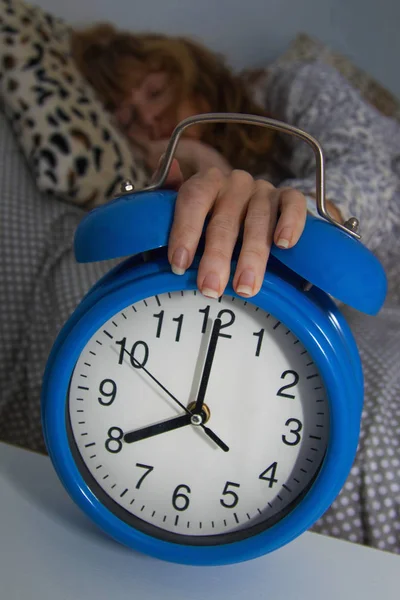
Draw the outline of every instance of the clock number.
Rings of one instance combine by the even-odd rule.
[[[157,338],[160,338],[161,334],[162,327],[164,315],[164,309],[157,314],[153,314],[153,317],[157,318],[158,320],[156,335]],[[179,343],[184,314],[182,314],[178,317],[171,320],[178,322],[177,332],[176,334],[175,341]]]
[[[188,493],[192,492],[191,491],[190,487],[184,484],[182,484],[177,486],[173,494],[172,499],[172,504],[175,509],[179,511],[185,511],[189,506],[190,501],[188,496],[178,490],[183,489]],[[178,500],[180,500],[181,506],[176,505]]]
[[[161,310],[161,312],[157,314],[153,314],[153,318],[154,317],[159,319],[157,327],[156,337],[159,338],[160,338],[162,326],[164,315],[164,310]]]
[[[204,315],[201,332],[203,334],[206,332],[208,317],[209,319],[210,305],[207,305],[206,308],[202,309],[198,309],[200,313],[204,313]]]
[[[257,358],[260,354],[263,338],[264,332],[266,330],[262,329],[258,332],[254,332],[253,335],[259,338],[257,344],[255,355]]]
[[[184,315],[182,313],[179,317],[171,319],[175,322],[175,321],[178,322],[177,332],[176,334],[175,341],[178,342],[179,342],[180,338],[180,336],[183,320]]]
[[[230,317],[226,323],[221,323],[220,330],[227,327],[231,326],[235,321],[235,316],[234,312],[228,309],[224,309],[218,312],[217,318],[222,320],[223,314],[228,314]],[[201,332],[203,334],[206,332],[207,324],[209,317],[210,309],[210,305],[208,305],[203,309],[199,309],[199,313],[204,313],[204,315]],[[232,336],[230,334],[218,333],[222,337],[231,338]]]
[[[130,358],[132,366],[136,368],[140,368],[144,367],[147,362],[149,354],[149,349],[147,344],[143,341],[138,341],[133,344],[131,351]],[[144,355],[142,361],[141,363],[135,356],[135,353],[136,349],[139,346],[143,346],[144,351],[143,353]]]
[[[220,501],[221,505],[227,508],[233,508],[238,504],[239,500],[239,498],[235,491],[228,489],[230,485],[239,488],[240,486],[241,485],[233,482],[227,481],[225,485],[224,489],[222,493],[223,496],[230,496],[230,503],[226,503],[225,499],[220,499]]]
[[[222,328],[230,327],[235,321],[235,316],[234,312],[228,309],[223,309],[218,313],[217,318],[222,320],[222,316],[225,314],[228,314],[230,318],[226,323],[222,323],[220,327],[220,332]],[[219,336],[229,338],[233,337],[229,334],[227,334],[219,333]]]
[[[119,364],[123,363],[124,356],[124,352],[127,352],[129,354],[131,363],[134,368],[140,368],[144,367],[147,362],[149,354],[149,349],[147,344],[143,341],[138,341],[133,344],[130,354],[126,349],[126,336],[121,340],[116,342],[116,344],[121,346],[119,357]],[[138,360],[135,356],[135,352],[138,346],[143,346],[144,350],[143,354],[144,354],[142,361]]]
[[[295,397],[294,395],[285,393],[284,394],[284,390],[294,387],[299,381],[299,377],[298,373],[292,370],[287,370],[282,373],[281,378],[281,379],[285,379],[287,375],[292,375],[295,379],[290,383],[284,386],[283,386],[278,390],[277,395],[278,396],[294,399]]]
[[[272,488],[274,483],[276,483],[279,481],[275,478],[276,474],[277,466],[278,463],[275,461],[266,469],[259,475],[259,479],[264,480],[269,482],[269,488]],[[270,475],[268,477],[267,475],[270,471]]]
[[[105,379],[100,383],[99,390],[100,394],[109,400],[102,399],[104,398],[98,397],[99,403],[104,406],[110,406],[115,399],[117,391],[117,386],[115,382],[111,379]],[[109,385],[107,384],[111,384],[111,391],[107,391],[105,386]]]
[[[136,463],[136,467],[142,468],[146,470],[146,471],[140,478],[135,487],[136,489],[140,489],[140,487],[145,478],[147,477],[154,468],[155,467],[139,463]]]
[[[122,444],[123,430],[118,427],[111,427],[108,431],[107,436],[108,434],[108,439],[106,440],[105,445],[106,449],[111,453],[119,453],[122,448]]]
[[[121,364],[123,364],[124,355],[126,343],[126,338],[125,336],[122,340],[118,341],[116,341],[116,344],[121,346],[120,354],[119,355],[119,359],[118,363]],[[131,360],[132,362],[132,358],[131,356]]]
[[[287,435],[282,435],[282,439],[285,444],[287,445],[294,446],[298,444],[301,440],[300,430],[301,431],[303,426],[300,420],[299,420],[295,418],[291,418],[286,421],[285,426],[290,426],[295,423],[295,427],[289,430],[291,434],[295,436],[293,441],[288,440],[286,436]]]

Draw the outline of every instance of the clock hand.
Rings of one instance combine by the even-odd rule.
[[[138,364],[138,368],[142,369],[151,379],[165,391],[168,396],[172,399],[189,415],[193,417],[194,413],[191,411],[183,404],[160,382],[143,366],[134,357],[128,350],[124,349],[124,350],[129,356],[132,361]],[[228,452],[229,448],[211,429],[207,427],[201,422],[196,421],[192,421],[192,423],[201,427],[208,437],[214,441],[223,451]]]
[[[132,361],[138,365],[136,368],[144,371],[165,393],[187,413],[192,416],[192,412],[172,394],[158,379],[143,366],[139,362],[128,350],[124,349],[124,350],[128,355]]]
[[[171,431],[190,424],[191,422],[191,415],[185,414],[180,416],[158,423],[145,427],[129,432],[124,435],[124,441],[127,443],[131,443],[145,439],[166,432]]]
[[[214,431],[207,427],[203,424],[201,424],[201,426],[203,430],[206,434],[211,439],[225,452],[229,452],[229,448],[214,432]]]
[[[202,409],[213,362],[221,325],[221,319],[215,319],[213,326],[205,361],[195,406],[193,410],[193,414],[201,414]]]

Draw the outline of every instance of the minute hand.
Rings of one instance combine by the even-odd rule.
[[[209,344],[205,360],[203,372],[201,379],[198,393],[195,406],[193,410],[193,414],[200,414],[202,410],[209,379],[214,358],[221,325],[221,320],[217,318],[214,322]]]

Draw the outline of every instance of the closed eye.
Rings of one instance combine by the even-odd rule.
[[[149,94],[150,98],[154,99],[158,98],[165,93],[166,89],[165,86],[164,88],[154,89],[149,91]]]

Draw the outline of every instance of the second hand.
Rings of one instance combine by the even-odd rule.
[[[141,369],[160,387],[165,391],[168,396],[172,399],[188,414],[192,416],[195,414],[190,410],[173,395],[169,390],[148,371],[145,367],[140,364],[138,360],[134,358],[130,352],[124,348],[123,350],[129,356],[133,366],[133,362],[139,365],[135,368]],[[195,426],[200,426],[206,434],[211,439],[225,452],[229,452],[229,447],[208,427],[203,424],[204,423],[200,423]]]

